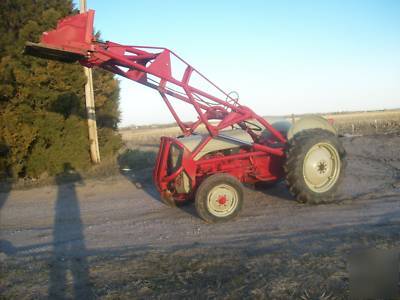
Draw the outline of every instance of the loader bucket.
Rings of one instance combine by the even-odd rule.
[[[72,16],[67,17],[59,21],[56,29],[43,33],[39,43],[26,42],[24,54],[44,58],[65,62],[75,62],[84,59],[87,55],[88,51],[92,50],[92,42],[94,41],[93,30],[94,10],[89,10],[88,12]]]
[[[86,57],[81,53],[77,53],[65,50],[58,48],[51,47],[44,44],[27,42],[24,50],[24,54],[37,57],[69,63],[72,63],[83,59]]]

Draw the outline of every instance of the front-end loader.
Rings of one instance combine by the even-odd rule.
[[[197,212],[202,219],[209,223],[229,220],[237,216],[243,206],[244,196],[243,184],[270,183],[284,180],[293,196],[299,201],[305,203],[318,203],[332,201],[344,171],[345,152],[334,128],[329,122],[321,117],[313,116],[305,117],[293,123],[283,121],[269,122],[249,108],[239,103],[238,97],[224,91],[171,50],[161,47],[124,45],[109,41],[105,42],[98,41],[93,34],[94,10],[67,17],[59,21],[56,29],[43,33],[39,43],[26,43],[25,54],[70,63],[78,62],[82,65],[90,68],[99,67],[157,90],[182,132],[178,138],[162,137],[153,175],[154,183],[163,201],[171,205],[180,204],[194,199]],[[199,118],[193,122],[184,122],[174,107],[174,101],[182,101],[195,111]]]

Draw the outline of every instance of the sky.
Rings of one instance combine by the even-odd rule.
[[[88,7],[96,10],[95,29],[101,31],[102,39],[129,45],[142,45],[163,46],[174,51],[227,92],[234,90],[240,94],[240,103],[251,108],[260,115],[272,115],[400,108],[400,0],[320,0],[300,1],[290,0],[261,1],[249,0],[235,1],[231,0],[171,1],[88,0]],[[157,92],[130,80],[121,78],[120,108],[121,112],[121,126],[174,122],[173,119]],[[181,109],[185,120],[193,118],[193,113]]]

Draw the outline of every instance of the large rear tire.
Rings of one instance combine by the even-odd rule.
[[[340,141],[337,136],[330,132],[322,129],[315,128],[302,131],[298,133],[290,140],[286,153],[287,158],[284,167],[286,175],[286,182],[292,195],[301,203],[306,203],[315,204],[332,202],[340,182],[344,178],[345,160],[345,151]]]
[[[205,222],[212,223],[221,222],[230,220],[237,216],[243,205],[243,185],[235,178],[226,174],[214,174],[205,179],[200,185],[196,192],[195,199],[195,206],[198,214]]]

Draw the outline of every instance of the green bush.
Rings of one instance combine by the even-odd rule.
[[[98,133],[99,146],[100,152],[100,156],[105,158],[110,157],[115,155],[122,146],[123,145],[121,137],[117,132],[110,128],[106,128],[102,127],[104,128],[99,128]]]
[[[128,168],[134,171],[142,170],[148,168],[153,167],[155,163],[156,157],[156,153],[152,151],[144,151],[137,149],[128,149],[118,156],[118,162],[121,169]]]
[[[33,177],[38,177],[44,173],[51,175],[61,173],[64,169],[64,165],[68,164],[75,170],[82,170],[87,169],[90,165],[90,161],[88,153],[87,134],[87,129],[85,121],[75,116],[71,116],[64,120],[60,114],[48,112],[37,116],[35,122],[38,129],[38,136],[33,143],[31,151],[26,164],[26,176]],[[46,122],[47,126],[43,126],[42,122]]]
[[[63,165],[68,164],[77,171],[87,169],[91,166],[90,159],[84,93],[85,77],[81,66],[77,64],[67,64],[21,55],[26,41],[38,42],[42,32],[54,28],[58,19],[76,12],[70,0],[2,0],[0,4],[0,91],[0,177],[38,177],[44,174],[53,175],[63,171]],[[94,70],[95,103],[98,120],[100,148],[102,159],[115,155],[121,145],[121,140],[116,131],[119,120],[119,84],[112,74],[102,70]]]

